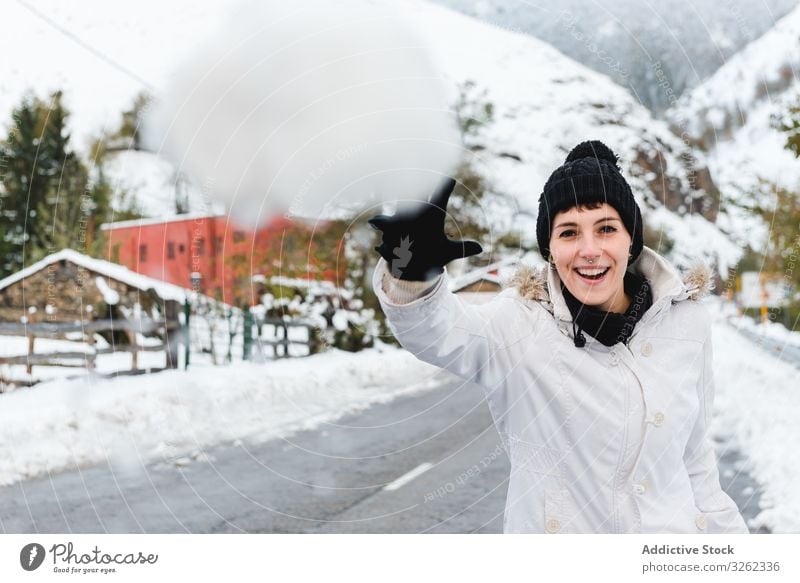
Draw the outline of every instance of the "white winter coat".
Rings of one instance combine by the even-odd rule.
[[[447,290],[446,272],[422,295],[406,304],[410,286],[390,277],[384,259],[379,262],[372,282],[393,332],[404,347],[420,359],[446,369],[481,386],[512,465],[503,525],[506,533],[748,533],[748,529],[734,502],[720,487],[717,463],[708,432],[714,395],[710,318],[705,308],[695,301],[710,287],[708,270],[693,269],[685,284],[672,265],[646,246],[633,267],[651,283],[654,303],[637,324],[627,346],[607,347],[587,334],[585,348],[574,347],[570,313],[563,298],[556,269],[519,271],[510,287],[486,304],[472,305]]]

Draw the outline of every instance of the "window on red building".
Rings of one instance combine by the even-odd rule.
[[[221,254],[223,250],[223,239],[220,235],[215,238],[215,254]]]
[[[236,243],[240,243],[244,241],[246,236],[244,231],[238,231],[238,230],[233,232],[233,242]]]
[[[203,238],[198,238],[195,242],[194,246],[196,250],[197,256],[202,256],[204,255],[205,247],[205,242]]]
[[[168,242],[167,245],[167,255],[168,259],[174,259],[175,257],[175,246],[174,242]]]
[[[139,246],[139,261],[143,263],[147,261],[147,245],[141,244]]]

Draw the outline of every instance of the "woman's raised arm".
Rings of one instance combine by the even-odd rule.
[[[477,383],[487,388],[494,388],[502,384],[524,357],[525,350],[508,351],[509,347],[537,334],[538,308],[527,307],[518,299],[516,290],[506,289],[490,302],[477,305],[468,303],[448,290],[446,270],[431,282],[405,282],[391,276],[386,261],[382,259],[377,265],[373,278],[373,286],[391,329],[402,346],[421,360],[445,369],[463,378]]]

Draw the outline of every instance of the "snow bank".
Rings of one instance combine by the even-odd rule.
[[[754,528],[764,525],[775,533],[800,532],[800,468],[796,462],[795,450],[800,440],[800,425],[797,421],[797,415],[800,410],[800,394],[797,390],[798,369],[762,349],[739,334],[734,326],[718,320],[713,329],[716,392],[714,433],[739,447],[746,458],[743,468],[757,480],[763,489],[761,504],[763,509],[750,526]]]
[[[195,366],[189,371],[168,371],[153,375],[107,379],[56,380],[0,396],[0,484],[7,484],[52,472],[109,461],[116,471],[141,471],[142,464],[162,459],[179,465],[202,457],[202,448],[239,439],[261,441],[282,437],[299,430],[313,428],[374,404],[436,386],[442,379],[438,370],[415,359],[408,352],[383,345],[357,354],[334,351],[301,359],[269,362],[265,364],[241,363],[231,366]],[[800,426],[795,419],[800,408],[800,394],[797,390],[797,369],[755,345],[737,332],[719,303],[708,302],[718,317],[713,328],[716,399],[712,433],[728,447],[737,447],[746,458],[744,467],[761,485],[763,510],[750,527],[767,526],[774,532],[800,532],[800,468],[794,461],[793,449],[800,440]],[[794,343],[800,333],[786,333],[781,338],[789,344]]]
[[[239,439],[264,441],[333,421],[343,415],[401,395],[431,388],[442,382],[438,370],[419,361],[404,350],[385,346],[356,353],[332,351],[306,358],[258,364],[244,363],[222,367],[196,367],[186,371],[168,371],[153,375],[107,379],[90,378],[71,381],[55,381],[0,396],[0,486],[48,473],[68,470],[109,460],[115,471],[141,471],[144,463],[162,459],[174,461],[187,454],[196,457],[202,448]]]

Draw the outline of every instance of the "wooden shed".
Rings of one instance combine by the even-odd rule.
[[[33,344],[36,337],[65,338],[81,333],[91,345],[94,333],[99,333],[115,344],[115,350],[126,349],[134,353],[132,368],[136,368],[136,351],[146,349],[137,347],[136,334],[154,335],[164,339],[163,349],[167,351],[167,366],[177,366],[177,345],[175,341],[180,326],[179,315],[189,290],[138,274],[120,265],[93,258],[70,249],[63,249],[0,281],[0,334],[29,337],[31,346],[29,353],[33,354]]]
[[[510,277],[518,264],[518,260],[514,258],[507,258],[502,260],[451,278],[449,282],[449,290],[458,294],[471,303],[484,303],[489,301],[503,289],[504,281]]]

